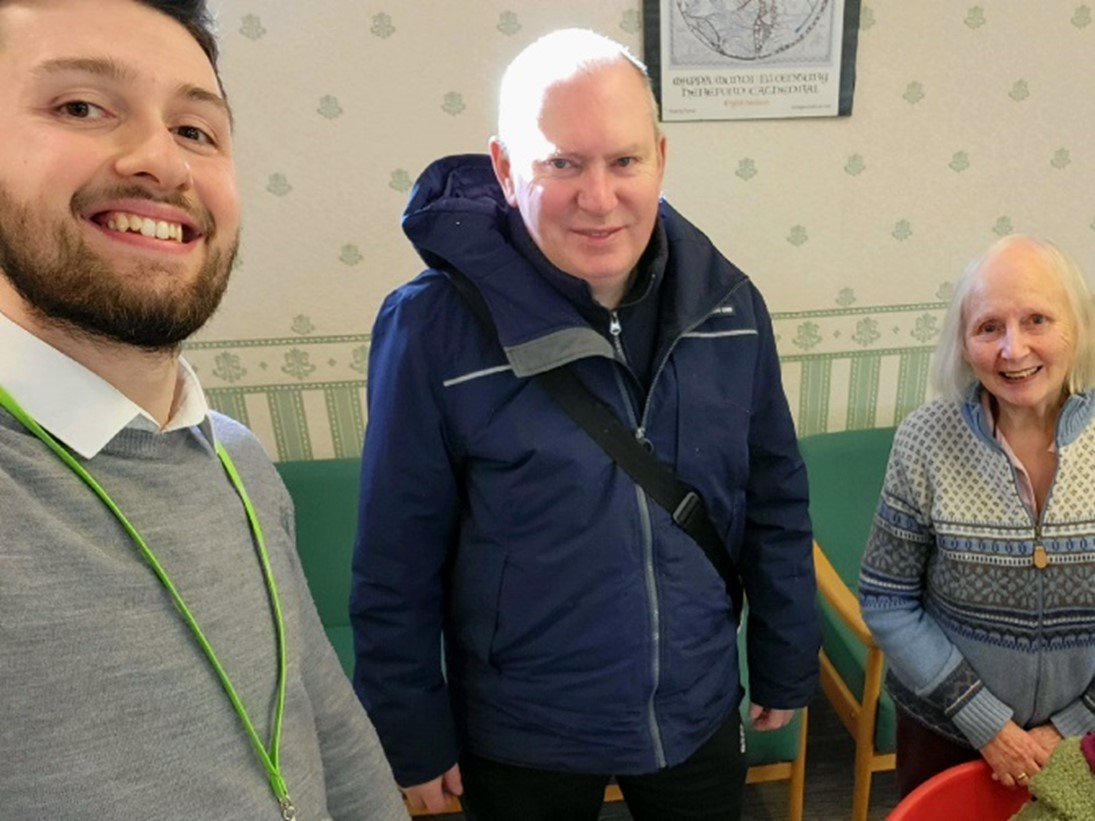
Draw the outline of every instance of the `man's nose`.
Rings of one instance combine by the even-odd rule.
[[[614,181],[609,173],[603,167],[591,166],[583,173],[579,195],[579,205],[584,210],[596,213],[608,213],[616,206],[617,200]]]
[[[138,178],[164,191],[187,190],[193,185],[192,173],[186,152],[179,144],[177,135],[162,124],[134,122],[126,129],[114,165],[116,173],[125,178]]]

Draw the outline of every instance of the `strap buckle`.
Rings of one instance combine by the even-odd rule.
[[[701,509],[702,503],[701,497],[694,491],[689,491],[682,499],[671,515],[675,523],[687,532],[693,516]]]

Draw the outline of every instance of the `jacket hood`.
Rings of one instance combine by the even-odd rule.
[[[508,207],[487,155],[468,154],[446,157],[431,163],[416,181],[402,217],[403,230],[427,265],[440,270],[453,265],[470,274],[468,263],[472,262],[473,245],[489,244],[505,221]],[[486,228],[492,229],[485,235],[479,233]]]
[[[427,266],[446,272],[456,269],[475,285],[489,308],[500,342],[516,372],[525,375],[589,355],[612,356],[611,347],[596,332],[578,333],[581,341],[576,345],[573,331],[588,328],[577,307],[560,296],[513,244],[509,236],[508,207],[487,155],[460,155],[439,159],[426,168],[414,187],[402,220],[403,230]],[[551,361],[526,361],[521,352],[533,348],[543,350],[542,341],[564,333],[569,342],[566,346],[551,345]]]

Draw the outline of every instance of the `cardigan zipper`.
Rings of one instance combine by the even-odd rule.
[[[1045,569],[1050,563],[1050,558],[1043,544],[1041,526],[1040,521],[1035,524],[1034,541],[1035,542],[1033,550],[1032,561],[1034,567],[1040,570]]]

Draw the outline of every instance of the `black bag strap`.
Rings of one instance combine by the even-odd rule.
[[[736,615],[740,614],[742,599],[741,583],[732,560],[708,514],[702,497],[696,490],[680,480],[669,466],[655,457],[640,440],[633,435],[609,406],[598,399],[566,365],[538,374],[534,377],[548,392],[556,403],[660,506],[671,514],[673,521],[699,545],[724,582]],[[455,288],[467,301],[473,312],[492,335],[497,336],[497,330],[483,297],[461,272],[448,268],[447,272]]]

